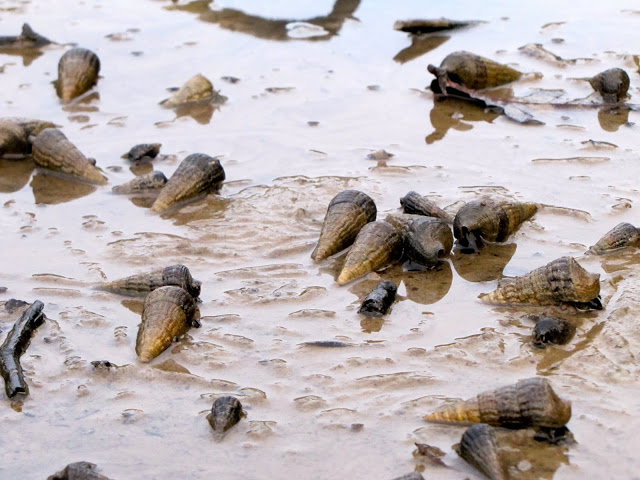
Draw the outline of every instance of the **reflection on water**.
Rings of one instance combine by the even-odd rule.
[[[99,111],[98,104],[100,100],[100,96],[99,92],[94,91],[76,98],[63,106],[63,111],[71,113],[95,113]]]
[[[434,96],[433,107],[430,113],[430,121],[435,131],[426,136],[425,140],[427,144],[431,144],[444,138],[448,131],[452,128],[456,130],[463,131],[471,130],[473,127],[469,122],[473,122],[484,121],[490,123],[500,115],[498,113],[487,111],[482,107],[474,105],[468,101],[444,96]]]
[[[432,36],[411,36],[411,45],[401,50],[394,56],[393,60],[399,63],[406,63],[419,57],[438,47],[450,39],[450,36],[442,35],[436,35]]]
[[[454,267],[459,276],[470,282],[481,282],[497,280],[501,278],[504,269],[515,253],[517,246],[514,242],[506,244],[486,244],[482,249],[475,253],[468,254],[455,250],[451,258]]]
[[[618,130],[620,126],[628,124],[628,118],[630,110],[628,107],[621,107],[609,108],[605,107],[600,109],[598,112],[598,120],[602,129],[608,132],[614,132]]]
[[[306,19],[270,19],[248,14],[236,9],[226,8],[219,10],[213,10],[209,7],[213,2],[209,0],[196,0],[183,5],[174,5],[165,7],[169,10],[183,11],[197,14],[200,21],[218,24],[222,28],[236,32],[240,32],[264,39],[282,41],[294,40],[288,33],[287,25],[297,22],[303,22],[319,26],[326,31],[326,35],[305,37],[306,40],[328,40],[339,32],[345,20],[351,18],[360,4],[360,0],[336,0],[332,10],[328,15]]]
[[[31,158],[24,160],[9,160],[0,158],[0,192],[5,193],[15,192],[23,188],[28,182],[34,168],[34,164]]]
[[[174,112],[176,113],[176,118],[187,116],[192,118],[200,124],[204,125],[210,122],[214,112],[221,107],[208,101],[206,102],[200,102],[183,105],[174,108]]]
[[[37,204],[56,204],[65,203],[88,195],[92,193],[96,190],[95,186],[73,180],[48,172],[47,173],[40,171],[33,178],[31,184],[36,205]]]

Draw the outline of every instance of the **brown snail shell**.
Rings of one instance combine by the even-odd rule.
[[[498,446],[494,429],[486,424],[483,423],[470,426],[462,435],[461,441],[456,450],[459,455],[468,463],[480,471],[487,477],[492,480],[503,480],[507,478],[501,464],[498,452]]]
[[[149,293],[146,298],[143,306],[142,319],[136,339],[136,352],[142,362],[148,362],[168,348],[176,337],[183,335],[191,327],[199,327],[199,314],[193,297],[180,287],[172,286],[162,286]]]
[[[150,209],[158,214],[180,202],[188,200],[200,195],[206,194],[217,189],[225,179],[225,172],[218,159],[202,153],[194,153],[184,159],[161,191]]]
[[[150,144],[139,144],[132,147],[128,152],[121,156],[131,162],[137,162],[145,159],[154,158],[158,155],[161,147],[161,143],[154,143]]]
[[[450,54],[443,60],[439,68],[432,65],[428,65],[429,72],[435,75],[439,81],[442,92],[446,92],[446,79],[463,86],[475,90],[499,86],[509,83],[518,79],[522,76],[522,73],[510,67],[472,53],[464,51],[458,51]]]
[[[96,288],[98,289],[129,296],[145,295],[150,292],[162,286],[177,286],[185,290],[195,299],[200,295],[201,286],[201,282],[193,279],[189,270],[185,265],[177,264],[149,272],[134,275],[102,284]]]
[[[510,202],[485,199],[469,202],[460,209],[454,218],[453,233],[459,244],[463,247],[475,250],[481,247],[484,241],[495,242],[503,242],[518,229],[521,224],[535,214],[537,210],[537,205],[533,203]]]
[[[7,155],[25,154],[29,153],[30,145],[27,134],[24,128],[12,120],[4,119],[0,119],[0,157]]]
[[[518,381],[515,385],[510,385],[483,392],[468,400],[446,407],[442,410],[425,416],[425,420],[440,423],[485,423],[492,426],[516,429],[535,427],[545,427],[554,428],[563,426],[571,419],[571,403],[558,397],[547,380],[541,377],[534,377]]]
[[[64,53],[59,61],[58,68],[58,78],[56,84],[57,93],[64,104],[88,91],[97,83],[100,66],[100,62],[98,56],[90,50],[83,48],[73,48]]]
[[[124,184],[112,187],[112,191],[117,194],[125,194],[146,192],[152,190],[162,189],[167,182],[166,176],[161,171],[153,171],[139,176]]]
[[[190,79],[172,96],[160,102],[161,105],[168,108],[178,107],[185,104],[209,100],[213,98],[214,92],[213,85],[207,78],[200,74],[197,74]]]
[[[630,80],[628,75],[623,69],[617,68],[613,68],[601,72],[588,80],[594,90],[601,94],[605,102],[614,103],[620,102],[626,97],[630,84]]]
[[[86,181],[90,183],[102,185],[107,183],[107,179],[91,160],[81,153],[74,144],[70,142],[67,138],[60,130],[52,128],[46,128],[37,135],[33,141],[32,150],[34,162],[40,167],[61,172]]]
[[[243,410],[240,401],[236,398],[232,396],[223,396],[218,398],[217,398],[213,404],[211,412],[206,417],[213,430],[218,434],[222,434],[238,423],[242,417],[246,415]]]
[[[599,299],[600,286],[599,275],[587,272],[573,257],[561,257],[540,268],[534,270],[520,277],[515,278],[514,282],[498,288],[493,292],[479,295],[480,300],[485,303],[500,304],[516,304],[555,305],[563,303],[572,303],[598,309],[602,308]]]
[[[533,330],[532,341],[532,346],[539,348],[545,348],[550,344],[556,344],[561,345],[567,343],[575,333],[575,326],[567,320],[561,318],[550,316],[546,316],[537,320]]]
[[[399,199],[405,214],[413,214],[440,218],[450,223],[453,222],[453,218],[447,213],[430,200],[414,191],[410,191],[403,197]]]
[[[420,215],[402,214],[390,214],[384,220],[403,230],[404,238],[404,252],[411,261],[429,268],[435,267],[443,257],[449,255],[453,246],[453,236],[450,228],[446,221],[440,218],[430,217]]]
[[[345,284],[370,272],[384,268],[401,257],[403,249],[403,235],[401,230],[384,221],[374,221],[363,226],[348,253],[343,267],[337,281],[341,285]]]
[[[599,255],[615,251],[627,247],[640,247],[640,233],[636,227],[629,223],[624,222],[617,225],[603,236],[597,243],[589,248],[587,253]]]
[[[364,225],[376,219],[377,209],[373,199],[364,193],[356,190],[346,190],[337,194],[330,202],[326,213],[318,242],[310,257],[314,260],[322,260],[343,250],[353,243],[358,233]]]

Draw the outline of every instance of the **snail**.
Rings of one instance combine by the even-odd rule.
[[[246,414],[243,410],[240,401],[236,398],[232,396],[223,396],[216,399],[212,406],[212,410],[206,417],[213,430],[218,434],[222,434],[238,423],[242,417],[246,416]]]
[[[139,176],[124,184],[112,187],[112,192],[118,194],[125,194],[145,192],[152,190],[162,189],[167,182],[166,176],[161,171],[153,171]]]
[[[575,326],[569,321],[559,318],[551,316],[546,316],[537,320],[533,331],[532,346],[539,348],[544,348],[550,344],[556,344],[561,345],[567,343],[575,333]]]
[[[443,219],[419,215],[401,214],[389,214],[385,220],[403,231],[404,239],[404,252],[411,261],[428,268],[434,268],[442,258],[450,254],[453,244],[453,238],[450,227]]]
[[[97,289],[129,296],[145,295],[150,292],[162,286],[172,285],[180,287],[185,290],[196,300],[200,294],[201,282],[193,279],[189,270],[185,265],[177,264],[149,272],[134,275],[99,285]]]
[[[501,201],[496,201],[489,199],[468,202],[456,214],[453,225],[453,233],[459,245],[463,246],[463,251],[475,251],[481,248],[484,242],[503,242],[518,229],[521,224],[535,214],[537,210],[537,205],[533,203],[528,203]]]
[[[35,32],[28,23],[24,23],[21,30],[21,34],[17,36],[0,36],[0,50],[12,50],[14,49],[19,50],[36,48],[40,48],[52,44],[53,42],[47,38]]]
[[[200,326],[198,309],[192,296],[180,287],[174,286],[162,286],[150,292],[145,299],[142,315],[142,320],[137,334],[135,351],[142,362],[148,362],[159,355],[170,346],[174,339],[186,333],[189,328]]]
[[[32,150],[34,162],[40,167],[64,173],[93,184],[103,185],[107,183],[107,179],[99,168],[95,166],[95,160],[89,159],[77,149],[60,130],[52,128],[46,128],[39,133],[33,141]]]
[[[378,284],[374,290],[365,298],[358,311],[362,315],[370,317],[380,317],[385,315],[395,298],[397,290],[397,286],[392,282],[388,280],[384,280]]]
[[[213,88],[212,84],[207,78],[200,74],[197,74],[191,78],[170,97],[160,102],[161,105],[168,108],[173,108],[188,104],[213,100],[214,96],[218,94]],[[226,98],[218,95],[221,99]]]
[[[459,456],[482,473],[491,480],[504,480],[507,478],[505,474],[499,457],[498,446],[494,429],[490,426],[481,422],[480,424],[475,424],[466,429],[456,450]]]
[[[121,158],[126,159],[131,162],[138,162],[147,160],[155,158],[158,154],[161,147],[161,143],[154,143],[150,144],[139,144],[134,146],[126,153],[121,156]]]
[[[421,215],[440,218],[452,224],[453,220],[452,217],[433,202],[414,191],[410,191],[405,196],[400,199],[400,203],[403,208],[404,213],[411,214]]]
[[[626,247],[640,247],[640,234],[637,228],[631,224],[623,222],[617,225],[598,240],[596,244],[590,247],[586,253],[600,255],[619,250]]]
[[[351,245],[361,229],[365,224],[375,221],[377,213],[375,202],[366,194],[356,190],[346,190],[337,194],[329,203],[317,245],[311,255],[312,259],[318,261],[324,259],[341,251]]]
[[[31,142],[40,132],[46,128],[55,128],[56,124],[49,122],[35,119],[17,118],[0,118],[0,156],[22,157],[31,153],[32,146]]]
[[[479,295],[480,300],[485,303],[496,304],[515,304],[554,305],[566,303],[582,308],[602,309],[599,295],[600,289],[599,274],[588,273],[573,257],[561,257],[540,268],[534,270],[520,277],[515,278],[513,282],[501,287],[490,293]]]
[[[55,84],[57,92],[63,103],[66,103],[88,91],[97,83],[100,66],[100,62],[98,56],[90,50],[83,48],[73,48],[64,53],[58,62],[58,78]]]
[[[153,212],[160,213],[179,203],[218,189],[225,178],[225,172],[218,159],[202,153],[194,153],[184,159],[162,189],[151,208]]]
[[[612,68],[599,73],[588,80],[593,89],[597,92],[601,94],[605,102],[612,103],[616,103],[622,101],[627,95],[630,84],[630,80],[628,75],[623,69],[617,68]]]
[[[539,376],[518,381],[515,385],[510,385],[483,392],[468,400],[448,406],[441,410],[424,417],[426,421],[441,423],[485,423],[492,426],[514,429],[537,427],[557,428],[565,425],[571,417],[571,403],[558,397],[547,380]]]

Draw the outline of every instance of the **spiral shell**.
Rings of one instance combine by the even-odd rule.
[[[463,434],[457,452],[465,461],[477,469],[492,480],[504,480],[506,477],[499,458],[497,441],[494,429],[488,425],[483,423],[470,426]]]
[[[158,143],[153,143],[151,144],[139,144],[134,146],[126,153],[120,157],[126,159],[131,162],[138,162],[145,159],[154,158],[158,155],[162,144]]]
[[[0,157],[7,155],[22,154],[27,154],[30,148],[30,144],[25,129],[15,122],[7,119],[0,119]]]
[[[403,249],[403,235],[401,230],[384,221],[374,221],[362,227],[346,257],[344,265],[337,281],[341,285],[345,284],[370,272],[384,268],[401,257]]]
[[[311,255],[312,259],[318,261],[337,253],[351,245],[361,229],[365,224],[375,221],[377,213],[376,206],[372,198],[362,192],[355,190],[345,190],[336,195],[329,204],[317,245]]]
[[[206,101],[212,99],[214,94],[213,85],[207,78],[200,74],[197,74],[190,79],[172,96],[160,102],[161,105],[168,108],[178,107],[185,104]]]
[[[619,102],[626,97],[630,84],[630,80],[628,75],[623,69],[617,68],[613,68],[601,72],[588,80],[594,90],[601,94],[605,102]]]
[[[410,191],[403,197],[400,200],[404,213],[411,214],[421,215],[440,218],[450,223],[453,221],[453,218],[447,213],[430,200],[414,191]]]
[[[533,331],[532,345],[538,348],[544,348],[550,344],[557,344],[561,345],[567,343],[571,338],[575,332],[575,326],[569,321],[560,318],[547,316],[537,321]]]
[[[202,153],[194,153],[184,159],[161,191],[151,208],[153,212],[160,213],[179,203],[218,189],[225,178],[225,172],[218,159]]]
[[[117,194],[125,194],[146,192],[152,190],[157,190],[163,188],[167,182],[166,176],[161,171],[153,171],[139,176],[124,184],[112,187],[112,191]]]
[[[603,236],[597,243],[589,248],[586,253],[600,255],[612,252],[627,247],[640,247],[640,233],[636,227],[629,223],[624,222],[617,225]]]
[[[59,61],[58,68],[58,78],[56,84],[57,92],[63,103],[67,103],[71,100],[81,95],[90,89],[97,83],[100,66],[100,62],[98,56],[90,50],[83,48],[73,48],[64,53]]]
[[[537,205],[533,203],[510,202],[485,199],[470,202],[464,205],[455,216],[453,227],[454,236],[462,247],[474,249],[481,248],[483,241],[496,242],[503,242],[518,229],[521,224],[535,214],[537,210]]]
[[[440,218],[409,214],[390,214],[384,220],[402,230],[404,238],[404,252],[411,261],[429,268],[433,268],[439,263],[441,258],[450,254],[453,244],[453,237],[449,225]]]
[[[39,133],[33,141],[32,151],[34,161],[38,166],[66,174],[94,184],[102,185],[107,183],[107,179],[91,160],[86,157],[67,138],[61,131],[53,128],[48,128]]]
[[[146,298],[143,306],[142,319],[137,335],[135,351],[142,362],[148,362],[168,348],[176,337],[183,335],[191,327],[200,327],[198,310],[192,296],[180,287],[172,286],[162,286],[149,293]]]
[[[450,54],[443,60],[439,68],[432,65],[428,66],[429,71],[436,76],[441,85],[442,92],[446,92],[446,79],[465,87],[475,90],[499,86],[509,83],[518,79],[522,76],[522,73],[512,68],[466,51],[458,51]]]
[[[563,303],[571,303],[598,309],[602,308],[599,299],[600,286],[599,275],[590,273],[580,266],[573,257],[561,257],[542,267],[516,278],[514,282],[499,288],[488,294],[481,294],[479,297],[482,302],[496,304],[516,304],[555,305]]]
[[[236,398],[232,396],[223,396],[216,399],[212,407],[211,413],[206,417],[213,430],[218,434],[222,434],[238,423],[245,414],[242,408],[240,401]]]
[[[201,281],[194,280],[189,270],[185,265],[177,264],[149,272],[134,275],[99,285],[98,289],[129,296],[135,296],[144,295],[162,286],[177,286],[185,290],[195,299],[200,295]]]
[[[442,410],[425,416],[425,420],[440,423],[485,423],[492,426],[516,429],[535,427],[547,427],[554,428],[563,426],[571,419],[571,403],[558,397],[547,380],[539,376],[518,381],[515,385],[510,385],[483,392],[468,400],[447,407]]]

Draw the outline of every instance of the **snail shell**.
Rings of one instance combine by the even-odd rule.
[[[533,331],[532,345],[538,348],[544,348],[550,344],[557,344],[561,345],[567,343],[571,338],[575,332],[575,328],[571,322],[560,318],[548,316],[537,321]]]
[[[161,191],[150,209],[158,214],[180,202],[188,200],[200,195],[206,194],[218,188],[225,179],[225,172],[218,159],[202,153],[194,153],[184,159]]]
[[[149,272],[134,275],[102,284],[98,288],[102,290],[129,296],[136,296],[146,294],[162,286],[177,286],[187,291],[193,298],[197,298],[200,294],[201,282],[193,279],[188,268],[180,264],[170,266]]]
[[[161,147],[161,143],[153,143],[151,144],[139,144],[134,146],[125,154],[120,158],[124,158],[132,162],[138,162],[146,158],[155,158],[158,154]]]
[[[500,304],[516,304],[555,305],[567,302],[598,309],[602,308],[599,299],[600,286],[599,275],[587,272],[573,257],[561,257],[542,267],[516,278],[514,282],[501,287],[490,293],[479,295],[480,300],[485,303]]]
[[[126,194],[144,192],[151,190],[162,189],[167,182],[166,176],[161,171],[153,171],[146,174],[139,176],[124,184],[112,187],[112,191],[117,194]]]
[[[429,268],[433,268],[439,263],[441,258],[450,254],[453,244],[453,237],[449,225],[442,218],[426,217],[421,215],[399,214],[390,214],[384,220],[403,230],[404,236],[404,252],[411,261]]]
[[[57,93],[64,104],[88,91],[97,83],[100,66],[100,62],[98,56],[90,50],[83,48],[73,48],[64,53],[59,61],[58,68],[58,78],[56,83]]]
[[[521,224],[535,214],[537,210],[537,205],[533,203],[526,203],[486,200],[471,201],[462,207],[455,216],[453,227],[453,233],[459,244],[463,247],[475,250],[482,246],[483,240],[491,242],[503,242],[518,229]]]
[[[590,84],[594,90],[601,94],[605,102],[619,102],[626,97],[630,84],[630,80],[628,75],[623,69],[617,68],[612,68],[602,72],[589,79]]]
[[[0,119],[0,157],[6,155],[25,154],[29,153],[30,145],[27,134],[24,128],[14,121],[7,119]]]
[[[432,65],[428,65],[429,72],[435,75],[439,81],[442,92],[446,92],[446,79],[473,90],[475,90],[499,86],[509,83],[518,79],[522,76],[522,73],[512,68],[466,51],[458,51],[450,54],[443,60],[439,68]]]
[[[348,253],[343,267],[337,281],[341,285],[345,284],[368,273],[385,267],[401,257],[403,249],[403,235],[401,230],[384,221],[374,221],[363,226],[357,235],[353,245]]]
[[[363,315],[370,317],[379,317],[384,316],[395,299],[397,288],[395,284],[387,279],[378,284],[374,290],[365,298],[358,312]]]
[[[206,418],[213,429],[216,433],[221,434],[225,432],[238,423],[245,414],[242,408],[240,401],[236,398],[232,396],[223,396],[218,398],[217,398],[213,404],[211,412]]]
[[[142,320],[137,334],[135,351],[142,362],[148,362],[168,348],[176,337],[183,335],[191,327],[200,327],[198,310],[192,296],[180,287],[172,286],[162,286],[150,292],[145,299],[142,315]]]
[[[623,222],[617,225],[603,236],[597,243],[589,248],[587,253],[600,255],[618,250],[627,247],[640,247],[640,234],[637,228],[631,224]]]
[[[403,197],[400,200],[404,213],[409,214],[421,215],[440,218],[450,223],[453,221],[452,217],[433,202],[414,191],[410,191]]]
[[[492,426],[516,429],[535,427],[547,427],[554,428],[563,426],[571,419],[571,403],[558,397],[547,380],[539,376],[518,381],[515,385],[504,386],[490,391],[485,391],[470,399],[447,407],[440,411],[424,416],[425,420],[440,423],[485,423]]]
[[[185,104],[203,101],[212,99],[214,94],[213,85],[207,78],[200,74],[197,74],[190,79],[172,96],[160,102],[161,105],[168,108],[174,108]]]
[[[457,452],[465,461],[480,471],[491,480],[504,480],[506,477],[499,458],[497,441],[494,429],[488,425],[483,423],[470,426],[463,434]]]
[[[90,183],[102,185],[107,183],[107,179],[91,160],[86,157],[67,138],[60,130],[52,128],[46,128],[39,133],[33,141],[32,150],[34,162],[40,167],[64,173],[86,181]]]
[[[354,241],[358,233],[364,225],[376,219],[377,209],[373,199],[364,193],[356,190],[345,190],[336,195],[329,204],[317,245],[311,255],[312,259],[318,261],[337,253],[351,245]]]

